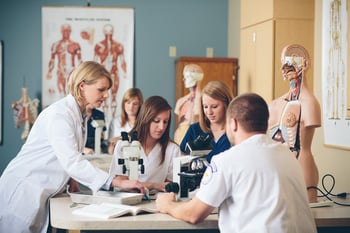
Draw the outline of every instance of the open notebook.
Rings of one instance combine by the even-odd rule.
[[[93,217],[103,219],[107,219],[119,217],[125,215],[136,215],[142,213],[154,213],[159,212],[155,209],[149,208],[145,206],[135,206],[119,204],[104,203],[100,203],[98,204],[93,204],[87,205],[83,207],[78,207],[72,211],[73,214],[82,216]]]

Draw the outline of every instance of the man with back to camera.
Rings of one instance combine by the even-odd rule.
[[[311,233],[316,232],[315,223],[308,202],[306,189],[301,168],[298,162],[286,146],[271,139],[267,134],[269,113],[267,103],[257,94],[247,93],[239,96],[232,100],[228,108],[226,116],[226,133],[233,147],[213,157],[211,164],[207,168],[195,197],[187,202],[175,202],[175,193],[162,193],[158,194],[156,202],[157,209],[162,213],[167,213],[177,218],[194,224],[202,221],[212,212],[215,207],[219,207],[219,228],[221,233],[246,232],[306,232]]]

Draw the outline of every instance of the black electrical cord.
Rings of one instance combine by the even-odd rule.
[[[343,206],[350,206],[350,204],[342,203],[335,201],[331,198],[330,197],[330,196],[334,197],[345,198],[347,197],[348,193],[344,192],[336,194],[334,194],[332,193],[333,189],[335,186],[335,180],[334,176],[330,174],[327,174],[322,177],[322,182],[321,182],[323,190],[322,190],[316,186],[311,186],[307,187],[307,190],[311,189],[315,189],[319,191],[322,195],[318,195],[318,197],[324,197],[331,201],[335,204]],[[326,188],[325,182],[326,178],[331,178],[331,186],[328,190],[328,188]]]

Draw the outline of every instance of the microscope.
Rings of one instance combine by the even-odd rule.
[[[95,140],[94,146],[94,150],[97,155],[101,154],[101,137],[103,129],[103,128],[105,125],[105,124],[104,120],[93,120],[91,123],[91,124],[95,129],[95,135],[94,142]]]
[[[212,149],[211,140],[212,142],[212,137],[210,134],[206,136],[200,135],[194,140],[186,144],[186,148],[185,150],[187,155],[182,156],[174,158],[173,165],[173,182],[179,184],[178,193],[178,198],[189,198],[189,192],[193,191],[199,186],[204,173],[209,163],[206,158],[206,156]]]
[[[137,139],[137,133],[138,132],[134,131],[131,136],[131,141],[129,141],[129,136],[127,132],[121,132],[122,141],[121,144],[121,150],[123,155],[123,159],[118,159],[118,164],[123,166],[123,174],[127,173],[128,171],[128,176],[130,180],[137,180],[139,175],[139,170],[143,175],[144,173],[144,169],[143,160],[140,156],[141,147],[140,143]]]

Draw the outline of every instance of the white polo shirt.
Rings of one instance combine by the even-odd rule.
[[[251,137],[243,142],[218,155],[214,156],[211,163],[203,177],[201,185],[196,195],[203,202],[214,207],[219,207],[219,224],[220,232],[224,233],[245,232],[274,232],[278,233],[289,232],[312,233],[316,232],[315,223],[308,203],[306,187],[304,182],[302,170],[299,163],[289,150],[282,144],[274,141],[266,135],[260,134]]]

